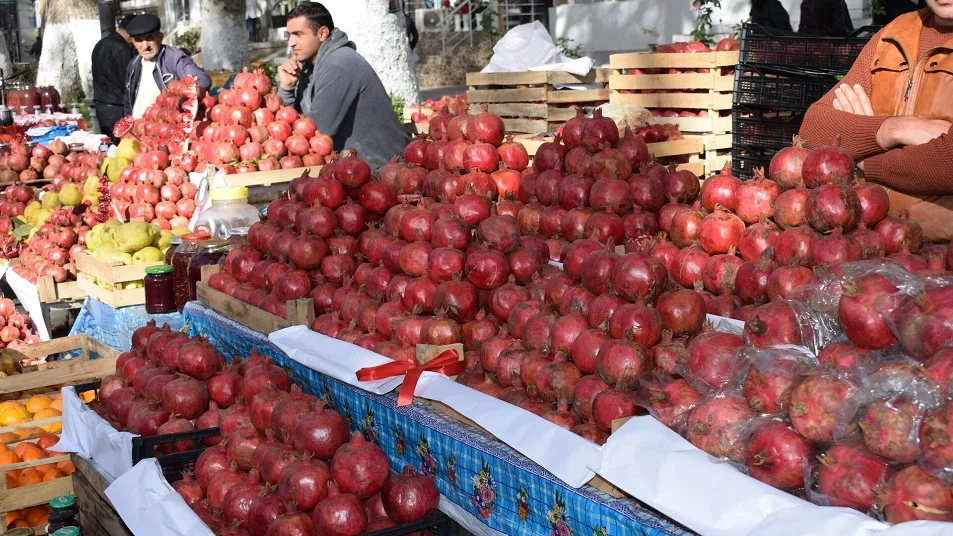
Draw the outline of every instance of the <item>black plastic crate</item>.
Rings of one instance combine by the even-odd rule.
[[[737,108],[733,112],[733,123],[732,136],[734,144],[765,149],[779,150],[792,145],[794,136],[798,134],[803,118],[803,114],[798,112],[764,112],[757,110],[749,110]]]
[[[769,110],[804,112],[812,104],[822,97],[840,81],[833,76],[779,76],[758,67],[740,63],[736,68],[733,101],[735,107],[741,106]]]
[[[880,26],[866,26],[859,29],[850,36],[845,38],[808,36],[765,28],[759,25],[747,23],[742,26],[740,62],[764,67],[780,73],[830,75],[845,74],[850,68],[872,36],[879,30]]]
[[[754,178],[755,170],[760,167],[765,169],[766,174],[771,160],[776,151],[750,147],[734,145],[732,152],[732,174],[742,180],[749,180]]]
[[[169,482],[179,480],[183,471],[193,470],[197,458],[206,447],[200,442],[206,438],[220,434],[220,428],[211,428],[171,434],[166,434],[148,437],[140,436],[132,438],[132,461],[133,465],[146,458],[156,458],[160,465],[164,475]],[[176,451],[174,443],[188,441],[191,446],[190,450]],[[156,454],[155,448],[160,445],[168,445],[172,452],[168,454]]]

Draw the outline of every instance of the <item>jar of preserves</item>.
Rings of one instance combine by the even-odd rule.
[[[170,246],[166,252],[165,263],[171,265],[172,265],[172,258],[174,254],[175,249],[182,243],[181,236],[173,235],[171,239]]]
[[[146,300],[145,305],[146,312],[150,314],[162,314],[174,312],[176,306],[173,285],[173,267],[169,265],[162,265],[149,267],[145,269],[146,275],[144,279],[145,297]]]
[[[25,106],[27,110],[31,110],[35,107],[41,106],[40,95],[36,88],[32,87],[27,87],[22,90],[20,105]]]
[[[176,309],[181,312],[186,304],[191,298],[189,275],[189,265],[192,258],[199,251],[201,244],[211,239],[209,233],[197,232],[183,235],[181,244],[176,247],[172,257],[174,298]]]
[[[249,227],[260,220],[258,209],[248,203],[248,188],[240,187],[226,187],[216,188],[209,191],[211,206],[201,213],[195,222],[195,229],[206,231],[216,239],[227,240],[236,236],[247,236]]]
[[[44,109],[50,106],[54,111],[58,109],[60,102],[60,97],[58,91],[52,87],[47,86],[39,88],[39,94],[41,105]]]
[[[52,536],[80,536],[81,532],[79,526],[70,526],[59,529],[52,534]]]
[[[52,535],[58,531],[66,527],[79,527],[79,510],[74,497],[69,495],[62,495],[52,499],[49,504],[47,534]]]
[[[228,242],[221,240],[215,240],[213,239],[201,244],[197,253],[192,256],[189,265],[189,276],[190,300],[196,300],[197,284],[201,279],[202,267],[217,264],[228,250]]]

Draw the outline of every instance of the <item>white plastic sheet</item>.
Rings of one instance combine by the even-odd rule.
[[[165,479],[155,458],[142,459],[136,466],[118,478],[106,489],[105,493],[131,532],[138,536],[213,536],[212,532],[189,507],[182,498]]]
[[[41,304],[38,293],[38,289],[36,285],[31,283],[12,270],[5,270],[4,275],[7,281],[17,298],[29,314],[36,327],[41,340],[46,341],[50,341],[50,333],[42,314]]]
[[[305,326],[293,326],[270,334],[269,339],[294,361],[334,379],[376,394],[386,394],[402,384],[403,376],[399,376],[370,382],[359,382],[356,377],[356,372],[362,368],[375,366],[391,362],[388,358],[355,345],[316,333]]]
[[[594,444],[527,411],[454,382],[442,375],[425,371],[419,381],[415,392],[417,396],[442,402],[486,429],[499,439],[551,472],[572,487],[580,487],[590,480],[601,463],[601,448]],[[269,339],[278,346],[292,359],[321,373],[358,388],[378,394],[384,394],[398,387],[404,381],[402,376],[371,382],[359,382],[355,375],[357,370],[390,362],[388,358],[348,343],[318,334],[303,326],[295,326],[269,334]]]
[[[637,417],[630,420],[610,437],[603,449],[603,464],[598,473],[608,481],[691,529],[707,536],[771,535],[864,536],[926,536],[953,534],[953,524],[929,522],[906,523],[891,527],[853,509],[818,506],[762,483],[742,473],[730,464],[719,461],[700,450],[652,417]]]
[[[562,71],[582,76],[588,74],[594,66],[594,61],[588,57],[573,59],[562,56],[558,51],[548,31],[539,21],[517,26],[508,31],[496,44],[493,49],[494,53],[489,63],[481,72],[485,73],[531,71]]]
[[[110,424],[82,402],[77,395],[74,387],[68,386],[61,389],[63,404],[62,424],[63,428],[59,442],[50,449],[55,451],[76,453],[86,459],[93,459],[103,471],[108,480],[113,480],[125,473],[132,467],[132,439],[134,434],[115,430]]]

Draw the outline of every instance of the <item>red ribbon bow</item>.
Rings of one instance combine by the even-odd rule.
[[[448,376],[454,376],[464,372],[465,364],[454,350],[449,349],[444,351],[426,364],[416,365],[401,361],[396,361],[373,367],[363,368],[357,371],[356,376],[359,381],[373,381],[396,376],[405,375],[398,397],[398,406],[406,406],[412,403],[416,386],[421,375],[425,370],[444,374]]]

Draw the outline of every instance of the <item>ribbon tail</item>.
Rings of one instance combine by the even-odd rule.
[[[406,373],[400,388],[397,405],[398,407],[405,406],[412,404],[414,395],[418,381],[424,371],[418,368],[413,368]]]

